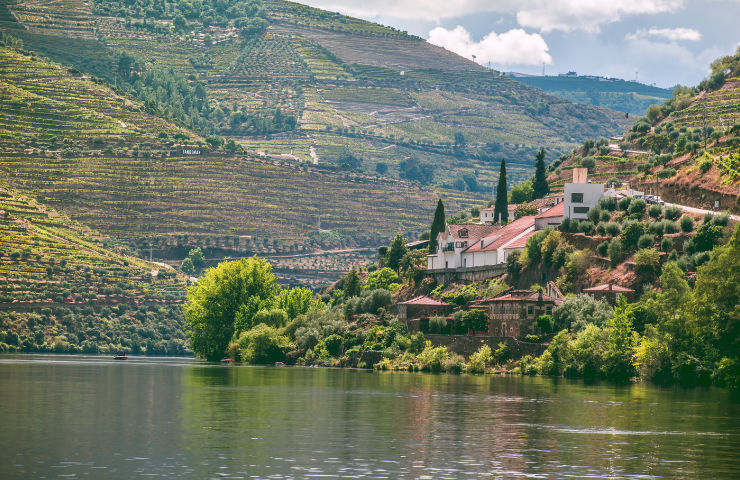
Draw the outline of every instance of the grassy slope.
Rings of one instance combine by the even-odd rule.
[[[286,141],[248,137],[235,132],[228,120],[216,121],[219,132],[234,135],[248,149],[295,155],[305,161],[312,161],[307,148],[312,144],[321,162],[336,163],[345,145],[364,158],[363,169],[372,172],[379,161],[389,165],[389,175],[398,175],[398,165],[406,156],[428,157],[438,166],[434,183],[452,186],[458,173],[476,173],[486,192],[494,183],[499,158],[505,155],[510,166],[509,176],[514,181],[529,175],[535,149],[545,146],[555,153],[563,153],[578,142],[594,136],[618,132],[624,125],[624,116],[591,107],[575,106],[500,76],[458,56],[413,37],[370,23],[279,0],[263,1],[271,25],[264,36],[243,43],[232,30],[215,27],[205,28],[194,20],[192,35],[157,34],[127,26],[123,18],[92,16],[90,4],[79,0],[53,0],[46,2],[23,0],[11,8],[28,29],[23,35],[27,47],[40,50],[54,59],[110,79],[115,73],[104,68],[113,52],[127,52],[205,81],[214,110],[237,107],[249,113],[277,107],[300,118],[302,132]],[[80,48],[72,49],[62,40],[57,48],[49,39],[62,34],[85,38]],[[455,152],[449,147],[456,132],[465,133],[470,142],[465,152]],[[389,94],[373,91],[369,101],[358,102],[358,87],[384,86]],[[469,159],[483,153],[483,160],[471,165]],[[213,40],[213,45],[205,45],[203,39],[206,32]],[[78,57],[70,52],[77,50],[87,53]]]
[[[121,350],[154,353],[184,353],[184,336],[182,319],[177,305],[184,299],[185,279],[166,272],[158,266],[133,257],[121,255],[105,247],[98,233],[74,222],[55,211],[12,190],[0,189],[0,350],[75,352],[115,352]]]

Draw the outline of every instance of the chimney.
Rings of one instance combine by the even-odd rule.
[[[574,168],[573,171],[573,183],[587,183],[588,179],[588,169],[586,168]]]

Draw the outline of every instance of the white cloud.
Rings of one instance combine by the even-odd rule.
[[[303,0],[303,2],[321,8],[368,19],[393,18],[408,20],[422,20],[439,22],[443,20],[481,13],[498,13],[504,15],[516,15],[519,25],[547,32],[558,30],[566,32],[580,30],[597,33],[601,25],[616,22],[629,15],[650,15],[673,12],[683,8],[687,0],[456,0],[452,2],[445,0]]]
[[[684,0],[607,0],[603,1],[591,0],[536,0],[527,2],[517,12],[517,20],[520,25],[527,27],[536,28],[543,32],[558,30],[567,32],[577,30],[581,30],[593,33],[598,33],[601,25],[617,22],[624,16],[631,15],[651,15],[676,11],[684,6]]]
[[[703,35],[698,31],[694,29],[681,27],[675,28],[656,28],[654,27],[649,29],[642,29],[638,30],[634,33],[626,35],[626,40],[636,40],[646,38],[662,38],[671,41],[679,41],[683,40],[688,41],[700,41]]]
[[[440,27],[435,28],[429,32],[429,43],[445,48],[464,57],[471,59],[475,56],[474,60],[478,63],[484,65],[490,62],[496,65],[538,65],[552,63],[552,59],[548,52],[548,47],[544,39],[537,33],[529,34],[521,29],[513,29],[503,33],[490,32],[479,42],[473,41],[469,32],[461,26],[457,26],[454,30],[450,30]]]

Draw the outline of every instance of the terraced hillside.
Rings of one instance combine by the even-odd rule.
[[[73,222],[58,212],[12,190],[0,189],[0,351],[109,352],[127,351],[154,354],[181,354],[185,352],[185,338],[179,304],[184,300],[186,280],[172,270],[129,256],[119,254],[108,248],[99,233]]]
[[[634,187],[659,195],[668,201],[710,209],[718,202],[718,208],[740,212],[740,49],[735,55],[719,59],[712,64],[712,76],[693,88],[678,88],[669,101],[649,108],[646,117],[639,119],[623,139],[588,142],[568,156],[562,158],[551,165],[552,172],[549,178],[553,187],[559,189],[571,176],[570,170],[576,166],[589,166],[591,179],[607,182],[612,179],[630,182]]]
[[[506,157],[512,182],[529,175],[536,150],[544,145],[555,157],[590,137],[617,133],[626,126],[624,115],[597,108],[569,103],[519,83],[405,33],[379,25],[281,0],[179,2],[146,0],[132,2],[117,0],[4,0],[21,28],[7,29],[25,41],[25,46],[70,67],[103,78],[145,101],[150,108],[205,135],[212,132],[232,138],[249,150],[297,162],[328,164],[464,190],[491,191],[501,156]],[[185,81],[194,88],[190,95],[202,95],[190,101],[186,91],[174,100],[154,87]],[[409,158],[420,158],[422,174],[402,163]],[[346,162],[348,150],[359,162]],[[475,183],[462,181],[465,176],[477,178]]]
[[[125,245],[130,253],[178,263],[191,247],[201,247],[213,261],[229,256],[260,255],[273,258],[284,282],[305,280],[309,284],[335,279],[353,263],[364,263],[374,256],[374,248],[385,243],[399,230],[413,236],[427,228],[438,193],[417,183],[281,160],[246,156],[214,151],[196,135],[147,112],[146,107],[140,102],[51,62],[0,46],[0,91],[7,93],[0,100],[0,174],[4,185],[19,189]],[[465,208],[480,201],[480,196],[455,190],[443,191],[451,209]],[[319,254],[325,250],[353,250],[342,254]]]

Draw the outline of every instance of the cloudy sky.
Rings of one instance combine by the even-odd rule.
[[[562,73],[573,70],[579,73],[635,79],[637,73],[641,82],[667,87],[677,84],[694,85],[707,75],[709,64],[715,58],[733,53],[740,42],[740,0],[299,0],[309,5],[361,18],[402,29],[455,52],[498,70],[540,74],[544,63],[546,74]]]

